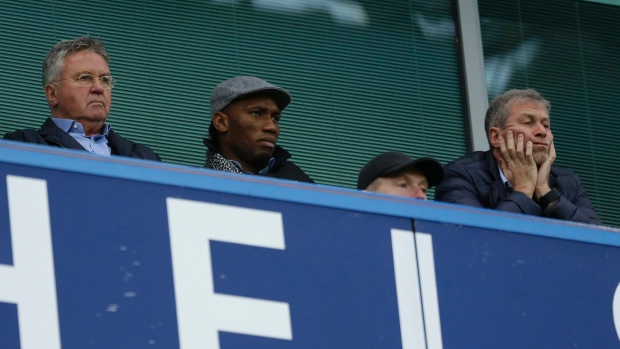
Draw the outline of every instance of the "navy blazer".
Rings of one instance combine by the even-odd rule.
[[[588,198],[579,178],[573,171],[552,165],[549,176],[549,186],[559,191],[562,195],[558,202],[544,210],[531,198],[521,192],[509,192],[501,178],[497,162],[491,151],[482,152],[478,151],[466,155],[444,166],[444,181],[437,185],[435,191],[435,200],[484,208],[489,208],[509,212],[546,217],[577,222],[596,224],[602,224],[591,202]]]
[[[4,139],[30,143],[51,145],[68,149],[82,150],[86,151],[83,146],[66,132],[58,127],[51,118],[47,118],[40,130],[28,129],[18,130],[4,135]],[[108,135],[108,146],[110,147],[112,155],[116,155],[157,161],[161,161],[160,156],[148,147],[135,143],[124,138],[117,134],[110,128]]]

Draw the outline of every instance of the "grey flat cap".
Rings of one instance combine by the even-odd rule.
[[[233,101],[257,93],[265,93],[271,95],[275,100],[281,111],[290,103],[291,97],[288,91],[280,87],[273,85],[262,79],[252,76],[237,76],[219,84],[213,89],[210,100],[210,117],[223,109]]]

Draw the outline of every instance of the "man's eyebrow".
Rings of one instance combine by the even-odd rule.
[[[246,107],[246,109],[257,109],[261,111],[268,111],[269,109],[268,107],[263,105],[259,103],[260,104],[251,104]],[[281,114],[281,112],[278,108],[277,110],[273,111],[278,114]]]
[[[519,117],[524,118],[539,118],[543,120],[550,120],[550,117],[548,116],[541,116],[537,114],[528,112],[525,112],[521,114],[520,113]]]
[[[86,69],[77,72],[76,75],[89,74],[95,76],[91,70]],[[106,76],[111,76],[111,74],[108,70],[108,72],[105,72],[98,76],[101,76],[99,77]]]
[[[261,113],[265,113],[268,109],[264,107],[257,105],[249,105],[244,109],[247,111],[260,111]]]

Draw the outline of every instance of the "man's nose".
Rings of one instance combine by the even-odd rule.
[[[425,193],[418,187],[415,187],[411,189],[410,196],[412,198],[427,200],[427,197]]]
[[[543,137],[543,138],[546,137],[548,131],[543,124],[539,123],[538,123],[535,130],[535,135]]]
[[[99,79],[93,79],[95,80],[91,87],[91,91],[97,93],[103,93],[105,89]]]
[[[276,133],[279,131],[279,126],[277,122],[273,120],[274,119],[270,117],[266,122],[263,129],[266,131]]]

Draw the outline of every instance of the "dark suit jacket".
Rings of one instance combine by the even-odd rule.
[[[82,150],[86,151],[79,142],[57,126],[50,117],[43,124],[39,130],[31,129],[27,129],[19,130],[5,134],[3,138],[8,140],[12,140],[38,144],[43,144],[70,149]],[[151,160],[157,161],[161,161],[160,157],[150,148],[133,142],[126,139],[117,134],[110,128],[108,135],[108,145],[111,149],[111,153],[114,155]]]
[[[602,224],[592,204],[588,198],[579,178],[573,171],[552,165],[549,177],[549,186],[559,191],[562,195],[558,202],[548,207],[544,212],[536,202],[525,194],[520,192],[509,192],[501,178],[497,162],[491,151],[482,152],[478,151],[464,156],[444,166],[444,180],[435,188],[435,200],[466,205],[537,216],[541,216],[583,223]]]

